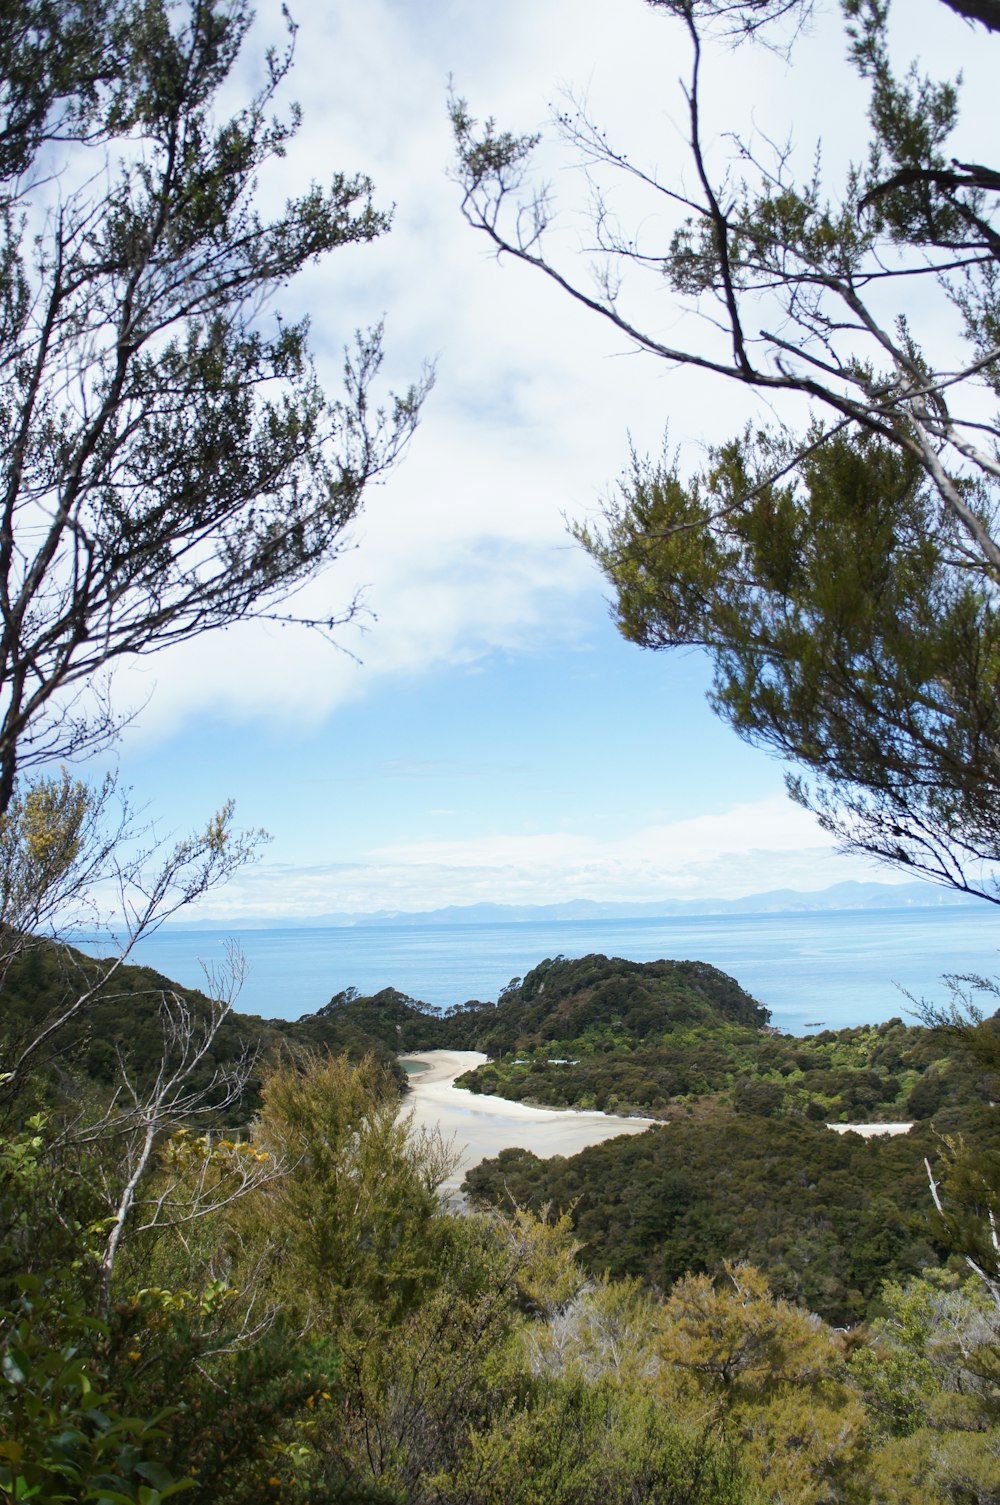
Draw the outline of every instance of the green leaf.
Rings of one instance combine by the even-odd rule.
[[[134,1472],[147,1481],[159,1491],[164,1491],[174,1482],[172,1476],[167,1469],[155,1461],[144,1461],[135,1465]]]

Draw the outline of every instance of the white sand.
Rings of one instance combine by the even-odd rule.
[[[454,1086],[455,1077],[487,1061],[487,1056],[481,1052],[436,1050],[405,1058],[427,1064],[428,1070],[409,1077],[410,1092],[404,1101],[404,1111],[412,1110],[417,1126],[439,1130],[446,1140],[452,1140],[461,1160],[447,1185],[453,1188],[459,1186],[467,1170],[484,1158],[496,1156],[505,1147],[522,1147],[544,1158],[559,1154],[567,1156],[617,1135],[641,1133],[658,1121],[642,1118],[624,1118],[595,1111],[562,1110],[534,1107],[493,1096],[478,1095]]]
[[[481,1052],[435,1050],[404,1058],[410,1062],[426,1064],[427,1069],[409,1078],[410,1093],[404,1100],[404,1111],[412,1112],[416,1126],[439,1131],[459,1153],[458,1165],[446,1184],[446,1189],[456,1191],[469,1168],[509,1147],[523,1147],[544,1158],[559,1154],[568,1156],[617,1135],[640,1133],[662,1121],[643,1118],[624,1118],[596,1111],[560,1110],[530,1106],[494,1096],[477,1095],[454,1085],[456,1077],[489,1059]],[[866,1137],[907,1132],[913,1125],[905,1123],[834,1124],[826,1126],[839,1133],[854,1132]]]

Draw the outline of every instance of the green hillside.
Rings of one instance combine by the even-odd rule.
[[[491,1059],[459,1080],[470,1090],[543,1105],[676,1118],[678,1111],[703,1117],[724,1108],[736,1115],[817,1122],[932,1121],[945,1132],[974,1127],[998,1094],[994,1076],[954,1052],[946,1033],[896,1020],[802,1038],[780,1034],[767,1023],[769,1013],[732,978],[705,963],[662,961],[643,963],[592,955],[545,960],[505,988],[496,1004],[471,1000],[442,1013],[390,987],[370,996],[344,989],[319,1010],[293,1021],[267,1020],[234,1011],[225,1019],[195,1075],[197,1085],[247,1052],[265,1060],[306,1049],[343,1053],[356,1062],[370,1053],[404,1085],[397,1055],[441,1048],[480,1050]],[[59,1030],[44,1055],[52,1082],[82,1080],[107,1088],[125,1059],[140,1082],[156,1071],[162,1050],[161,1001],[177,998],[197,1021],[212,1009],[205,994],[178,986],[150,968],[126,965],[107,973],[109,965],[66,947],[38,944],[13,961],[5,980],[3,1034],[9,1054],[74,998],[93,989],[93,1001]],[[254,1074],[243,1107],[248,1118],[258,1106]]]
[[[26,1044],[79,998],[92,993],[86,1006],[62,1025],[36,1057],[37,1088],[45,1096],[66,1096],[84,1084],[99,1093],[114,1086],[124,1063],[137,1086],[151,1081],[163,1057],[163,1000],[188,1011],[195,1025],[211,1016],[212,1002],[202,991],[182,987],[151,968],[94,959],[70,947],[37,942],[11,963],[3,985],[4,1008],[0,1040],[6,1060],[15,1059]],[[352,990],[337,995],[324,1008],[293,1021],[269,1020],[234,1010],[227,1015],[189,1079],[194,1092],[206,1087],[214,1075],[248,1056],[256,1059],[240,1101],[227,1109],[227,1121],[249,1121],[260,1105],[260,1077],[276,1059],[310,1050],[342,1054],[356,1062],[371,1054],[403,1087],[406,1077],[397,1063],[398,1052],[446,1043],[445,1022],[431,1009],[389,988],[370,998],[359,998]]]
[[[488,1053],[490,1062],[459,1079],[468,1089],[544,1105],[671,1117],[679,1106],[699,1112],[724,1103],[743,1115],[799,1117],[818,1122],[910,1121],[936,1118],[953,1127],[991,1102],[992,1085],[975,1066],[956,1058],[945,1034],[895,1019],[879,1025],[826,1031],[804,1038],[779,1033],[768,1024],[768,1012],[727,975],[704,963],[664,961],[637,963],[594,955],[575,960],[546,960],[504,991],[495,1009],[467,1021],[462,1041]]]

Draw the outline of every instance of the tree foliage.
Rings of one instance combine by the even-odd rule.
[[[845,845],[988,898],[996,894],[988,872],[1000,854],[996,838],[1000,628],[992,579],[964,565],[959,522],[942,508],[918,462],[876,434],[826,436],[803,456],[789,440],[759,431],[717,449],[705,473],[684,480],[673,463],[653,464],[636,459],[601,533],[580,529],[579,536],[615,586],[618,625],[628,638],[648,648],[698,644],[714,665],[713,707],[738,733],[807,771],[788,780],[791,789]]]
[[[306,1058],[303,1063],[281,1066],[271,1072],[264,1087],[263,1106],[254,1133],[255,1144],[277,1164],[297,1166],[296,1175],[278,1177],[269,1184],[267,1222],[285,1249],[280,1262],[285,1305],[307,1323],[326,1319],[336,1311],[345,1327],[370,1324],[371,1309],[378,1308],[384,1321],[397,1321],[435,1281],[435,1235],[442,1227],[437,1190],[453,1165],[450,1152],[437,1135],[418,1134],[400,1114],[396,1083],[369,1057],[353,1068],[344,1058]],[[258,1222],[262,1210],[248,1202],[236,1215]]]
[[[0,415],[4,481],[0,506],[0,810],[12,799],[16,769],[103,745],[115,724],[94,678],[125,655],[142,654],[253,615],[288,616],[282,602],[340,549],[368,482],[391,465],[415,425],[423,385],[376,409],[370,395],[381,360],[381,329],[361,333],[346,362],[344,398],[328,400],[309,360],[306,323],[263,317],[263,306],[300,268],[342,246],[369,242],[389,227],[364,176],[337,173],[267,219],[256,205],[257,180],[286,150],[298,120],[272,114],[292,54],[267,54],[257,94],[228,118],[218,112],[252,17],[246,4],[121,4],[99,25],[85,3],[63,6],[25,0],[9,12],[0,44],[22,60],[0,97],[0,170]]]
[[[381,408],[374,401],[382,328],[359,332],[346,361],[343,397],[328,399],[310,360],[307,321],[288,323],[266,304],[302,268],[336,248],[369,243],[389,227],[366,177],[339,172],[268,214],[261,205],[299,124],[296,106],[278,114],[278,96],[291,65],[295,30],[289,18],[287,47],[256,59],[256,84],[240,105],[233,84],[254,16],[243,0],[111,0],[14,0],[0,19],[0,986],[5,1017],[0,1046],[0,1099],[14,1124],[62,1073],[59,1138],[83,1157],[103,1205],[101,1306],[106,1312],[122,1240],[163,1224],[183,1225],[252,1185],[254,1168],[237,1154],[226,1171],[206,1152],[188,1204],[169,1175],[149,1197],[163,1141],[176,1130],[218,1120],[249,1089],[254,1057],[225,1031],[242,974],[239,956],[206,981],[212,997],[194,1000],[154,979],[141,1027],[94,1040],[95,1018],[120,995],[117,977],[136,940],[251,858],[263,833],[235,831],[229,803],[191,837],[164,846],[136,816],[113,778],[90,788],[51,762],[104,748],[117,731],[106,678],[117,662],[255,615],[294,617],[287,600],[342,548],[368,483],[393,463],[413,429],[427,379]],[[81,1048],[97,1056],[112,1095],[89,1094],[69,1112],[66,1099]],[[94,921],[109,938],[109,958],[90,963],[64,945],[68,935]],[[327,630],[353,607],[314,620]]]
[[[725,1261],[747,1260],[764,1269],[775,1293],[838,1324],[856,1324],[872,1309],[885,1278],[906,1278],[948,1256],[948,1239],[934,1220],[922,1157],[934,1151],[933,1137],[926,1132],[883,1140],[836,1134],[801,1119],[773,1119],[716,1109],[699,1116],[677,1113],[669,1123],[640,1134],[611,1139],[571,1156],[541,1160],[529,1150],[512,1148],[470,1170],[463,1185],[475,1205],[509,1207],[511,1199],[536,1211],[546,1205],[570,1210],[583,1266],[594,1272],[640,1277],[664,1291],[687,1272],[721,1275]]]
[[[556,214],[550,197],[529,187],[533,138],[477,126],[461,100],[452,104],[465,216],[503,252],[543,273],[646,354],[759,392],[780,414],[717,446],[700,474],[682,474],[673,460],[634,460],[601,528],[577,530],[612,585],[624,634],[649,647],[703,646],[715,667],[714,704],[739,732],[806,770],[789,787],[847,845],[992,899],[996,842],[996,644],[998,436],[997,170],[950,156],[961,94],[955,82],[897,66],[886,0],[844,0],[848,62],[869,86],[868,148],[837,186],[827,186],[819,156],[804,170],[795,146],[732,127],[713,140],[703,84],[716,45],[791,47],[815,8],[798,0],[651,0],[689,45],[689,187],[642,165],[650,150],[625,153],[580,109],[567,109],[556,122],[591,179],[595,201],[591,282],[559,257],[547,233]],[[704,314],[702,341],[682,346],[662,337],[656,313],[666,281],[678,309]],[[609,193],[623,177],[645,197],[647,212],[636,232],[618,228]],[[951,7],[994,28],[991,6]]]
[[[88,0],[10,0],[0,18],[0,178],[8,188],[28,169],[44,143],[79,140],[97,127],[99,96],[114,80],[121,59],[123,6]]]
[[[955,1049],[966,1038],[954,1025],[936,1020],[929,1029],[894,1019],[879,1025],[818,1032],[804,1038],[781,1034],[765,1024],[767,1012],[723,973],[705,964],[667,961],[638,963],[592,955],[576,959],[551,958],[505,988],[495,1008],[456,1013],[428,1030],[422,1044],[486,1050],[492,1059],[459,1079],[469,1090],[553,1107],[593,1109],[672,1120],[679,1112],[703,1114],[723,1103],[740,1114],[828,1123],[900,1122],[934,1119],[943,1132],[989,1132],[989,1105],[996,1096],[996,1022],[983,1019],[973,1033],[981,1054]],[[420,1016],[411,1010],[407,1028],[420,1029]]]

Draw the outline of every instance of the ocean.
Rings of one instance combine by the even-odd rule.
[[[774,1026],[796,1035],[818,1026],[841,1028],[910,1015],[915,1006],[906,992],[940,1005],[948,1001],[942,975],[999,973],[1000,911],[986,903],[959,907],[853,910],[684,917],[456,925],[391,924],[359,927],[189,930],[167,926],[139,944],[132,957],[186,986],[204,987],[202,964],[222,961],[227,940],[235,940],[247,961],[247,975],[237,1009],[270,1018],[294,1018],[317,1010],[350,985],[366,995],[390,986],[441,1009],[471,999],[496,1000],[500,989],[547,957],[600,953],[640,961],[664,958],[703,960],[730,974],[771,1011]],[[985,999],[982,1006],[991,1013],[1000,1000]],[[85,947],[95,955],[107,949],[97,943]]]

